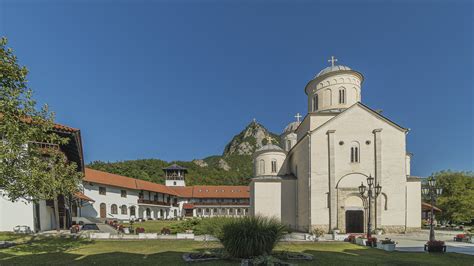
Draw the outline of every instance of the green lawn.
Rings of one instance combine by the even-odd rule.
[[[162,228],[166,227],[167,228],[171,228],[176,226],[182,223],[182,221],[164,220],[153,220],[155,221],[135,222],[133,226],[134,228],[141,227],[145,229],[145,232],[152,233],[161,233]]]
[[[0,250],[0,265],[18,264],[22,265],[35,264],[89,265],[94,264],[123,265],[138,264],[161,265],[186,265],[181,257],[185,252],[200,251],[210,248],[219,248],[220,246],[217,242],[209,244],[207,248],[203,242],[180,240],[118,241],[100,241],[78,240],[59,238],[36,238],[12,248]],[[373,265],[377,264],[392,265],[473,265],[474,260],[472,256],[451,253],[443,254],[387,252],[376,249],[368,248],[346,243],[282,243],[277,246],[276,250],[299,251],[313,254],[315,259],[311,262],[294,262],[300,265],[332,265],[336,264],[345,265]],[[196,263],[200,265],[238,265],[240,261],[218,261],[211,263]],[[0,239],[11,238],[12,235],[0,234]],[[25,237],[19,240],[24,241]]]

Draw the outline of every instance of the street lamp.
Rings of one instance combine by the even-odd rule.
[[[372,199],[375,199],[380,195],[382,188],[378,182],[374,187],[374,179],[370,174],[367,180],[367,185],[369,186],[365,186],[362,181],[359,187],[359,192],[362,198],[367,199],[368,199],[368,209],[367,230],[367,238],[370,239],[371,235],[371,229],[372,225],[371,220],[371,205]],[[365,192],[367,192],[367,196],[366,194]]]
[[[431,207],[430,224],[430,232],[429,241],[435,241],[435,236],[433,224],[434,211],[434,207],[433,207],[435,199],[442,194],[442,188],[438,187],[436,187],[436,181],[434,177],[430,176],[428,179],[428,185],[426,185],[422,187],[422,191],[423,195],[428,196],[429,196],[430,200]]]

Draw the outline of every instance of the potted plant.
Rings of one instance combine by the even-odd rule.
[[[367,238],[364,236],[359,236],[355,238],[355,243],[359,245],[366,246]]]
[[[466,240],[468,239],[466,238],[468,238],[466,234],[458,234],[454,237],[454,241],[458,242],[462,242]]]
[[[375,247],[377,246],[377,238],[373,237],[369,237],[371,238],[368,238],[366,242],[366,246]]]
[[[314,239],[314,241],[319,241],[325,233],[324,229],[317,227],[313,229],[311,233],[313,235]]]
[[[385,238],[385,239],[380,241],[379,243],[381,247],[380,248],[386,251],[388,251],[390,252],[395,250],[396,246],[396,242],[392,240],[389,238]]]
[[[435,241],[429,241],[425,244],[424,249],[425,251],[432,252],[446,252],[446,248],[445,243],[444,241],[433,240]]]

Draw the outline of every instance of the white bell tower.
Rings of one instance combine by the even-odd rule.
[[[178,186],[182,187],[186,186],[185,183],[185,176],[187,172],[187,169],[176,164],[174,164],[163,169],[164,173],[165,173],[165,185],[168,186]]]

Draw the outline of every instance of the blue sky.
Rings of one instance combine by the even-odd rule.
[[[425,176],[442,169],[472,170],[474,164],[473,145],[473,3],[468,1],[372,1],[353,3],[349,1],[287,1],[118,1],[16,1],[0,0],[0,35],[7,36],[21,62],[31,70],[29,80],[39,103],[48,103],[57,114],[57,122],[82,129],[86,162],[96,160],[111,161],[144,158],[160,158],[166,160],[188,160],[221,153],[225,144],[254,118],[271,130],[279,133],[297,112],[306,113],[305,85],[315,74],[328,65],[327,59],[334,54],[339,62],[363,73],[366,79],[362,91],[362,102],[374,109],[382,109],[385,116],[411,130],[408,136],[408,151],[413,153],[412,174]]]

